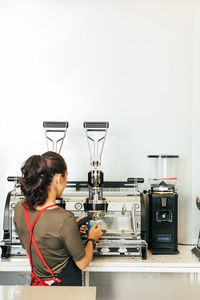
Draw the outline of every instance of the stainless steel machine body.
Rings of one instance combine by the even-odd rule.
[[[93,211],[93,218],[95,222],[101,219],[103,235],[97,243],[97,245],[93,255],[111,255],[116,256],[120,255],[139,256],[146,260],[147,243],[144,238],[146,233],[145,206],[144,195],[137,190],[133,190],[134,185],[123,182],[104,182],[104,194],[107,204],[107,211]],[[65,208],[72,211],[76,217],[86,215],[88,211],[85,211],[85,201],[88,192],[86,188],[83,187],[84,183],[82,183],[78,190],[64,193],[63,198],[65,201]],[[87,239],[87,235],[82,239]],[[87,181],[84,185],[87,186]]]
[[[133,191],[133,185],[127,186],[127,182],[104,182],[104,195],[108,204],[108,210],[100,212],[94,213],[94,219],[97,220],[102,219],[102,225],[103,235],[98,242],[94,255],[121,255],[140,256],[144,259],[146,259],[146,255],[147,245],[144,239],[145,235],[145,209],[144,196],[142,193]],[[17,178],[9,176],[8,181],[15,181],[15,189],[8,193],[5,205],[4,214],[4,222],[3,226],[4,232],[4,236],[0,245],[2,249],[2,258],[6,258],[12,255],[17,256],[25,255],[25,254],[18,237],[16,231],[13,221],[14,213],[14,208],[17,202],[23,199],[16,182]],[[63,194],[62,205],[64,203],[65,209],[72,211],[74,213],[75,217],[87,215],[87,213],[84,209],[84,205],[88,192],[87,182],[69,182]],[[87,238],[87,234],[82,236],[83,244]]]
[[[4,213],[3,228],[4,232],[3,239],[0,243],[0,245],[2,249],[1,257],[3,258],[7,258],[10,256],[18,256],[25,255],[24,249],[22,247],[18,236],[15,227],[13,219],[14,219],[14,208],[17,202],[23,199],[24,199],[19,188],[18,187],[18,177],[8,177],[8,181],[14,181],[14,189],[7,194],[7,196],[4,209]]]

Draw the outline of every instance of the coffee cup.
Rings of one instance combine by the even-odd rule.
[[[97,224],[102,225],[102,220],[95,220],[97,221],[93,220],[90,220],[88,223],[87,228],[88,226],[88,230],[90,230],[92,226],[96,223],[99,223]]]

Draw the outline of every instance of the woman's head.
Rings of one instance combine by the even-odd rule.
[[[34,155],[28,158],[25,162],[21,169],[22,173],[22,177],[20,179],[21,190],[26,199],[26,202],[29,208],[33,209],[37,205],[43,205],[48,197],[49,190],[53,183],[56,188],[58,198],[62,193],[66,183],[67,167],[66,163],[62,156],[55,152],[49,151],[41,155]]]

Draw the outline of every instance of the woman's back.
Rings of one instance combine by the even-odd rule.
[[[66,266],[70,256],[76,261],[80,260],[85,255],[85,251],[81,241],[78,227],[72,212],[56,207],[52,209],[45,210],[35,225],[33,233],[37,244],[47,263],[54,273],[56,274],[60,273],[65,266]],[[29,234],[24,213],[24,200],[17,203],[15,210],[14,220],[17,232],[24,248],[25,248],[28,254]],[[32,251],[33,269],[36,275],[42,278],[50,278],[51,276],[41,260],[33,244],[31,248]],[[39,211],[37,210],[29,210],[29,215],[31,224]]]

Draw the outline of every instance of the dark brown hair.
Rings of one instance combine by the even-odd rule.
[[[28,158],[25,162],[21,169],[22,175],[19,180],[20,185],[22,193],[25,197],[25,202],[31,210],[36,205],[42,205],[46,200],[48,196],[48,190],[53,178],[55,174],[60,174],[64,177],[67,167],[66,163],[63,157],[55,152],[49,151],[41,155],[34,155]]]

